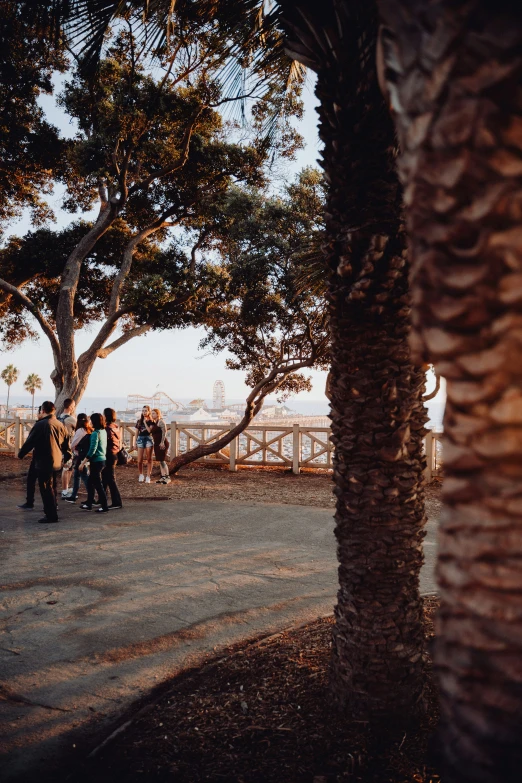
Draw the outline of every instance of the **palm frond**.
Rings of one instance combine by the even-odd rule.
[[[216,62],[222,61],[222,68],[218,78],[224,99],[236,103],[237,113],[244,123],[247,115],[247,98],[253,85],[265,96],[277,95],[278,99],[273,101],[262,130],[264,145],[271,146],[278,131],[280,121],[292,106],[289,96],[299,92],[304,82],[304,67],[285,53],[279,4],[268,0],[47,0],[31,0],[31,8],[46,17],[55,28],[64,30],[73,48],[78,52],[86,69],[93,71],[100,59],[104,43],[111,26],[117,19],[126,18],[132,21],[133,29],[139,44],[149,55],[168,59],[169,48],[172,40],[188,31],[206,31],[213,34],[214,50],[211,54]]]
[[[324,234],[321,232],[313,236],[307,249],[300,253],[294,255],[292,259],[295,265],[295,278],[296,289],[298,293],[311,293],[318,297],[325,297],[328,284],[328,269],[326,261],[326,257],[322,247],[324,240]]]

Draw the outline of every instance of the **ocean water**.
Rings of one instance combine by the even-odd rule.
[[[127,398],[109,395],[105,397],[84,396],[77,408],[78,412],[85,412],[90,414],[96,411],[101,411],[105,407],[111,407],[117,410],[125,410],[127,406]],[[308,416],[326,416],[329,412],[329,404],[326,398],[314,400],[297,398],[286,401],[286,406],[297,414]],[[428,426],[432,429],[442,431],[443,427],[444,403],[433,400],[427,403],[427,407],[429,419]],[[31,405],[31,398],[27,395],[13,395],[10,404],[15,404]],[[244,399],[239,398],[227,399],[227,404],[236,404],[243,403]],[[44,401],[44,397],[40,395],[35,395],[35,406]],[[276,403],[275,399],[268,399],[265,403],[265,407]],[[186,404],[193,398],[179,398],[180,403]],[[208,399],[207,404],[211,405],[212,400]]]

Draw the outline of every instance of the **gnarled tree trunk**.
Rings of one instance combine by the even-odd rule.
[[[469,3],[381,0],[386,26],[382,37],[389,92],[403,148],[401,162],[413,256],[412,278],[416,353],[447,378],[444,457],[446,478],[443,487],[445,510],[441,525],[438,577],[442,603],[437,626],[435,660],[439,676],[442,712],[441,748],[444,758],[443,780],[461,783],[513,783],[521,779],[522,757],[522,169],[522,11],[512,4],[473,1]]]
[[[355,719],[394,718],[401,721],[411,719],[423,701],[423,650],[422,607],[419,588],[424,523],[422,442],[426,418],[421,398],[425,383],[424,371],[412,364],[408,343],[410,309],[405,235],[401,221],[401,193],[395,169],[395,141],[392,121],[378,88],[375,64],[377,18],[375,5],[367,1],[340,4],[282,3],[289,32],[289,51],[318,72],[317,94],[320,101],[320,135],[325,145],[323,164],[329,187],[326,217],[328,241],[326,252],[331,274],[329,294],[331,318],[332,362],[329,390],[335,458],[334,470],[340,589],[335,614],[331,684],[334,700]]]

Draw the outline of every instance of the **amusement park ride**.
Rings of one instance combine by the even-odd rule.
[[[149,396],[140,394],[130,394],[127,398],[127,410],[137,411],[141,409],[144,405],[148,405],[152,408],[157,408],[161,411],[163,416],[166,417],[176,412],[190,411],[201,407],[205,407],[205,399],[196,399],[187,404],[183,404],[172,399],[169,395],[162,391],[156,391],[153,395]],[[223,411],[227,407],[232,410],[242,410],[245,404],[226,406],[225,397],[225,387],[224,382],[220,380],[216,380],[213,387],[213,406],[208,410],[215,412]]]
[[[164,416],[170,412],[176,411],[180,411],[184,409],[184,405],[174,400],[163,391],[156,391],[153,396],[148,396],[140,394],[130,394],[127,398],[127,410],[140,410],[144,405],[148,405],[152,408],[158,408]]]

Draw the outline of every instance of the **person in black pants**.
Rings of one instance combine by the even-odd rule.
[[[33,453],[33,457],[30,463],[26,479],[26,502],[22,504],[17,505],[17,508],[24,510],[31,510],[34,508],[35,492],[37,480],[37,475],[35,458]],[[41,406],[39,406],[37,413],[37,420],[42,419]]]
[[[41,405],[41,418],[35,424],[18,454],[19,460],[32,450],[33,458],[43,503],[45,516],[37,521],[41,523],[51,523],[58,522],[56,488],[64,457],[70,459],[69,439],[67,431],[63,424],[56,419],[54,402],[46,401]]]
[[[28,471],[26,479],[26,502],[22,504],[18,504],[17,508],[24,510],[32,510],[34,507],[35,492],[37,480],[37,474],[35,460],[33,455]]]
[[[101,504],[101,508],[97,509],[98,513],[106,513],[109,511],[106,494],[102,484],[101,475],[103,469],[106,463],[107,439],[107,434],[105,430],[105,418],[103,414],[97,413],[91,414],[91,423],[94,429],[90,436],[90,444],[88,452],[85,459],[81,462],[79,468],[81,472],[88,461],[90,465],[90,470],[88,482],[88,492],[87,501],[79,506],[83,510],[91,510],[94,500],[95,490],[97,492]]]
[[[117,455],[121,448],[120,434],[116,422],[116,411],[111,408],[105,408],[104,413],[106,424],[105,430],[107,434],[107,441],[106,464],[102,471],[102,480],[104,491],[110,490],[111,504],[108,509],[122,509],[122,501],[120,493],[116,483],[115,472],[117,461]]]

